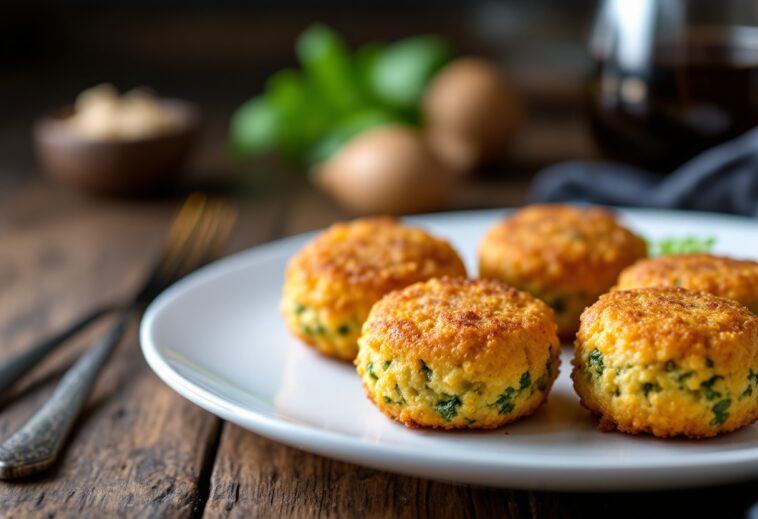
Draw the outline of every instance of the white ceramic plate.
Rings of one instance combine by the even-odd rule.
[[[408,429],[385,418],[366,398],[353,366],[324,358],[288,335],[277,309],[286,260],[312,235],[302,235],[261,246],[220,261],[186,278],[162,294],[148,309],[141,326],[141,345],[149,366],[173,389],[196,404],[225,419],[264,436],[307,451],[384,470],[436,479],[507,487],[571,490],[647,489],[715,483],[758,475],[758,425],[709,441],[662,440],[599,432],[595,421],[580,406],[569,382],[569,354],[565,346],[561,373],[546,405],[530,418],[491,432],[441,432]],[[682,212],[622,210],[626,223],[649,238],[717,235],[716,251],[742,257],[758,258],[758,221],[745,218]],[[505,211],[479,211],[424,216],[410,219],[452,242],[464,257],[470,273],[476,275],[475,250],[482,233]]]

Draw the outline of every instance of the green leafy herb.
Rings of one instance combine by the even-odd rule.
[[[358,84],[363,93],[364,97],[373,104],[382,105],[381,101],[375,94],[372,84],[372,75],[378,59],[384,52],[386,45],[378,42],[371,42],[359,48],[355,53],[353,59],[355,72]]]
[[[308,153],[307,158],[309,163],[316,164],[326,161],[335,154],[354,136],[372,128],[393,123],[403,123],[403,119],[391,111],[376,107],[369,107],[348,115],[336,122],[334,127],[327,133],[313,144]]]
[[[383,369],[385,369],[385,370],[389,368],[392,362],[392,360],[388,360],[383,363]]]
[[[433,375],[433,371],[423,362],[425,361],[421,361],[421,367],[420,369],[422,373],[423,373],[425,377],[427,382],[431,381],[432,375]]]
[[[594,370],[598,376],[602,375],[605,369],[603,357],[602,353],[597,349],[593,349],[590,353],[588,357],[588,361],[590,368]]]
[[[399,399],[397,403],[401,404],[405,404],[407,402],[406,401],[398,385],[399,384],[396,384],[394,389],[399,398]]]
[[[495,403],[490,406],[498,408],[498,413],[502,415],[508,414],[514,410],[515,406],[512,400],[515,396],[517,392],[513,387],[509,387],[500,395]]]
[[[258,96],[246,102],[237,109],[230,122],[230,144],[234,153],[257,155],[272,151],[277,145],[280,128],[282,122],[278,111],[272,103],[263,96]]]
[[[368,373],[373,379],[378,380],[378,378],[374,371],[374,366],[372,360],[367,363],[366,369]]]
[[[266,83],[266,99],[274,108],[277,112],[280,123],[277,128],[277,149],[283,153],[285,157],[297,163],[301,163],[309,147],[315,139],[327,131],[329,124],[329,116],[313,89],[301,72],[289,68],[278,72],[271,76]]]
[[[648,397],[649,393],[654,392],[658,392],[662,391],[662,390],[661,386],[657,383],[644,383],[642,387],[642,390],[645,397]]]
[[[446,43],[433,35],[409,38],[386,45],[372,42],[352,53],[337,32],[322,24],[315,24],[304,30],[296,40],[295,49],[301,68],[281,70],[269,77],[263,94],[251,99],[238,108],[231,120],[229,131],[229,147],[238,154],[256,156],[274,151],[300,166],[311,166],[328,159],[354,136],[376,126],[388,124],[407,124],[420,125],[420,101],[432,77],[452,56]]]
[[[538,390],[543,391],[547,388],[548,383],[552,374],[552,345],[549,348],[549,356],[545,363],[545,373],[537,380],[536,385]]]
[[[721,397],[721,393],[713,389],[713,385],[719,380],[724,378],[721,376],[715,375],[706,381],[702,382],[700,386],[706,399],[711,400]]]
[[[695,371],[688,371],[686,372],[681,374],[677,377],[677,381],[679,382],[683,382],[695,375]]]
[[[729,415],[728,409],[731,403],[731,399],[724,399],[715,404],[712,409],[714,417],[709,424],[713,426],[722,424],[728,419]]]
[[[307,308],[303,305],[298,303],[294,307],[294,312],[297,314],[302,314],[306,309]]]
[[[421,36],[404,39],[389,45],[375,58],[371,75],[371,85],[376,96],[388,105],[408,111],[415,111],[431,78],[452,56],[449,48],[444,41],[434,36]]]
[[[456,416],[458,412],[458,408],[462,403],[458,396],[454,395],[454,396],[446,398],[437,402],[434,406],[435,410],[441,417],[447,421],[449,421]]]
[[[711,368],[714,366],[714,363],[712,359],[708,358],[706,358],[706,367]]]
[[[670,360],[665,363],[665,371],[668,372],[672,372],[676,370],[677,368],[676,363]]]
[[[343,40],[336,32],[322,24],[314,24],[306,29],[298,38],[295,45],[297,54],[307,79],[328,109],[334,114],[344,114],[349,113],[362,105],[364,101],[361,97],[361,90],[356,87],[356,79],[351,56]]]
[[[337,332],[340,335],[344,336],[350,333],[350,326],[347,324],[343,324],[338,327]]]
[[[526,371],[521,375],[520,380],[520,389],[524,389],[530,387],[531,385],[531,377],[529,372],[527,371]]]
[[[388,404],[392,403],[392,399],[390,397],[386,396],[383,397],[385,403]]]
[[[713,236],[707,237],[700,237],[691,235],[684,237],[669,237],[657,240],[647,240],[649,256],[653,257],[671,255],[677,255],[699,253],[703,253],[711,251],[717,239]]]
[[[740,399],[747,397],[752,395],[753,391],[753,384],[758,382],[758,373],[756,373],[750,368],[747,378],[748,383],[746,388],[740,396]]]

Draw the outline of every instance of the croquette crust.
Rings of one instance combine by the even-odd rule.
[[[647,255],[646,242],[618,223],[611,212],[598,208],[581,208],[558,204],[532,205],[513,213],[491,228],[486,234],[479,247],[479,269],[481,277],[499,279],[520,289],[526,290],[555,307],[560,336],[573,338],[581,311],[613,286],[620,272],[626,267]]]
[[[421,229],[404,225],[392,217],[377,217],[337,223],[319,235],[299,251],[288,263],[280,308],[292,333],[324,354],[351,361],[355,358],[360,328],[372,305],[388,292],[436,276],[467,276],[464,264],[454,249],[445,241],[434,237]]]
[[[758,416],[758,318],[736,301],[677,287],[656,287],[611,292],[583,312],[575,346],[572,379],[583,406],[599,417],[603,430],[613,427],[630,434],[649,433],[659,437],[685,436],[692,438],[705,438],[738,429],[754,422]]]
[[[572,293],[585,291],[599,295],[607,291],[615,282],[622,269],[646,255],[647,251],[645,241],[617,223],[613,213],[601,208],[581,208],[560,204],[530,205],[510,215],[491,228],[480,245],[480,271],[483,277],[495,277],[515,286],[534,280],[546,289]],[[510,278],[521,283],[509,283]]]
[[[680,286],[687,289],[706,292],[722,297],[735,300],[752,309],[758,309],[758,262],[703,254],[666,256],[642,260],[625,269],[620,275],[615,289],[620,290],[658,286]]]
[[[355,364],[369,398],[389,417],[410,427],[487,429],[496,428],[533,413],[545,400],[558,373],[559,344],[552,312],[545,304],[529,295],[497,281],[442,278],[419,283],[386,295],[372,309],[359,340],[360,349]],[[456,400],[452,416],[438,405]]]

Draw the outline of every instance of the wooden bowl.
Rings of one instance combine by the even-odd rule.
[[[74,112],[68,107],[51,116],[40,118],[34,126],[34,142],[39,163],[47,175],[60,182],[92,194],[115,196],[142,195],[152,193],[168,187],[178,175],[196,139],[199,126],[198,109],[190,103],[173,99],[160,99],[161,105],[175,113],[179,122],[176,128],[168,132],[140,139],[130,140],[100,140],[80,136],[66,124],[66,119]]]

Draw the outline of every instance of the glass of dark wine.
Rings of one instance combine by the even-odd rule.
[[[668,172],[707,148],[737,136],[758,124],[758,0],[605,0],[600,3],[590,40],[590,52],[594,68],[588,81],[586,100],[591,128],[599,148],[606,157],[661,172]]]

